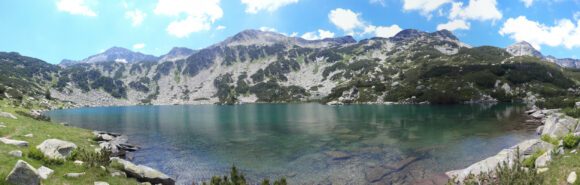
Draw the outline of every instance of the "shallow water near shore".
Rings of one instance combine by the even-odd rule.
[[[364,105],[330,106],[315,104],[245,104],[232,106],[204,105],[146,106],[83,108],[51,111],[47,113],[55,122],[66,122],[77,127],[127,134],[131,143],[143,146],[136,154],[133,162],[156,168],[175,178],[181,184],[208,180],[212,175],[229,175],[229,169],[233,163],[253,182],[263,178],[275,179],[284,176],[292,184],[433,184],[446,181],[443,172],[465,167],[526,139],[533,138],[536,125],[525,125],[525,106],[514,104],[480,105]]]

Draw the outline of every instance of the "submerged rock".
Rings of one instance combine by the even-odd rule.
[[[348,159],[352,157],[352,155],[345,152],[339,151],[327,151],[323,153],[334,160],[343,160]]]
[[[41,178],[38,173],[36,169],[26,162],[22,160],[18,160],[16,164],[12,170],[8,175],[6,178],[6,182],[7,182],[14,185],[40,185],[41,181]]]
[[[15,140],[4,138],[0,138],[0,142],[5,143],[3,144],[13,145],[21,147],[26,147],[30,144],[28,142],[24,141]]]
[[[57,159],[63,159],[67,157],[71,154],[73,150],[77,148],[77,147],[74,143],[66,141],[55,139],[50,139],[46,140],[36,147],[38,149],[46,156],[50,158]]]
[[[128,161],[121,159],[117,157],[113,157],[110,161],[121,164],[123,168],[121,169],[128,175],[126,176],[135,178],[141,182],[149,182],[153,184],[174,185],[175,181],[170,177],[152,168],[146,166],[140,165],[136,165]]]

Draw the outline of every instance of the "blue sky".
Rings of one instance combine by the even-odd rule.
[[[160,55],[167,53],[174,45],[198,49],[206,47],[246,29],[258,29],[276,31],[287,35],[313,39],[351,35],[358,39],[377,36],[388,37],[403,29],[412,28],[431,32],[443,28],[451,30],[464,42],[473,46],[488,45],[505,47],[517,41],[525,40],[531,43],[545,54],[560,57],[580,58],[580,0],[387,0],[175,0],[44,0],[40,1],[24,0],[0,0],[0,51],[14,51],[53,63],[59,63],[63,58],[78,60],[103,51],[113,46],[118,46],[149,54]]]

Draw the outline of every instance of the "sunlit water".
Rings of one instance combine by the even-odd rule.
[[[240,168],[249,179],[255,182],[259,179],[286,177],[291,184],[406,184],[439,182],[444,180],[444,172],[452,169],[463,168],[472,163],[495,154],[501,150],[533,136],[534,126],[524,124],[523,106],[507,104],[492,105],[462,105],[448,106],[426,105],[366,105],[328,106],[316,104],[247,104],[232,106],[204,105],[115,107],[89,108],[53,111],[48,113],[53,120],[89,129],[123,133],[129,136],[130,142],[142,146],[142,150],[136,151],[134,162],[156,168],[176,178],[179,185],[208,180],[212,175],[227,175],[232,164]]]

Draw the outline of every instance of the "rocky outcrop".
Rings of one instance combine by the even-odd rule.
[[[478,174],[482,172],[488,172],[494,170],[500,164],[505,163],[512,164],[513,160],[517,158],[516,154],[520,151],[520,157],[524,157],[524,153],[529,153],[536,150],[537,146],[541,145],[541,141],[537,139],[530,139],[532,140],[527,140],[512,147],[501,151],[496,155],[483,160],[471,165],[465,169],[457,170],[446,172],[446,175],[451,178],[461,179],[465,179],[469,174]]]
[[[547,152],[546,152],[536,159],[535,163],[534,164],[536,168],[544,168],[548,166],[548,164],[552,159],[552,152],[551,150]]]
[[[38,149],[47,157],[55,159],[63,159],[67,157],[71,154],[73,150],[77,148],[77,146],[73,143],[66,141],[55,139],[49,139],[47,140],[46,140],[36,147]]]
[[[14,140],[6,138],[0,138],[0,142],[5,143],[3,144],[13,145],[21,147],[27,147],[29,145],[27,141]]]
[[[26,162],[22,160],[18,160],[16,164],[12,170],[8,175],[6,178],[6,182],[10,184],[17,185],[40,185],[41,183],[41,178],[38,173],[36,169]]]
[[[128,143],[128,137],[117,133],[104,132],[100,131],[94,131],[95,138],[99,144],[100,149],[110,150],[111,151],[113,156],[125,158],[129,152],[133,152],[139,149],[139,147],[133,145]]]
[[[549,135],[550,137],[557,138],[565,136],[567,134],[575,131],[578,124],[578,120],[568,116],[566,116],[560,113],[554,113],[556,114],[551,114],[546,117],[544,122],[544,126],[542,131],[542,135]]]
[[[119,164],[122,166],[122,170],[126,173],[128,177],[132,177],[136,179],[141,182],[149,182],[153,184],[171,185],[175,185],[175,180],[168,176],[156,170],[146,166],[140,165],[136,165],[128,161],[121,159],[117,157],[112,157],[111,161]]]
[[[519,42],[507,47],[506,50],[506,51],[514,56],[531,56],[541,58],[545,57],[538,51],[532,45],[525,41],[521,41],[523,42]]]

